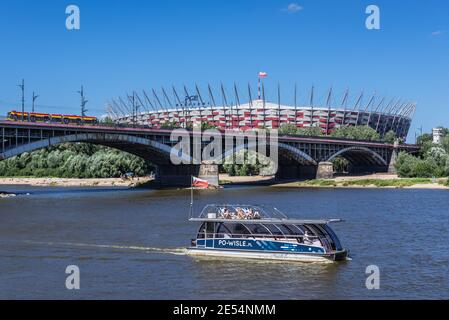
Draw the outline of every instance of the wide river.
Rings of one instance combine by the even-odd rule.
[[[428,190],[288,189],[261,187],[233,187],[218,191],[196,192],[195,211],[210,203],[234,203],[259,204],[275,206],[292,217],[303,218],[343,218],[346,222],[333,226],[344,246],[350,249],[352,261],[336,264],[316,264],[261,262],[242,260],[193,259],[183,253],[197,229],[196,225],[188,222],[189,190],[162,191],[144,190],[40,188],[2,186],[1,190],[31,194],[0,200],[0,299],[341,299],[411,299],[424,298],[449,299],[449,192]],[[66,268],[70,264],[80,268],[81,289],[77,291],[66,290]],[[380,270],[380,290],[366,289],[366,267],[376,265]]]

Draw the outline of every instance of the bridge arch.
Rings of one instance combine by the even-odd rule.
[[[331,162],[338,157],[342,157],[346,159],[353,164],[361,163],[370,163],[374,165],[388,167],[388,162],[380,154],[368,148],[364,147],[357,146],[353,146],[341,150],[332,155],[326,162]]]
[[[17,156],[24,153],[34,151],[48,147],[54,146],[65,143],[89,143],[106,146],[133,154],[156,164],[166,162],[170,157],[172,148],[169,146],[159,142],[139,137],[122,134],[110,134],[88,133],[84,133],[80,134],[76,134],[63,136],[57,136],[33,142],[26,144],[20,145],[15,148],[6,151],[0,156],[3,160]],[[191,158],[183,154],[179,157],[186,162],[192,162]]]
[[[302,164],[315,165],[319,164],[310,156],[304,152],[290,145],[283,143],[278,142],[276,144],[278,148],[277,151],[279,156],[287,156]],[[245,150],[256,150],[262,147],[268,147],[271,145],[268,143],[261,143],[253,142],[249,144],[248,143],[239,145],[235,148],[228,150],[214,158],[212,162],[219,163],[225,159],[230,157],[239,152]]]

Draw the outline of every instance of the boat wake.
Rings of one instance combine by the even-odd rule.
[[[142,251],[148,253],[161,253],[175,255],[187,255],[187,249],[183,248],[163,248],[149,247],[135,246],[113,245],[90,244],[80,243],[73,243],[51,242],[44,242],[26,241],[22,241],[25,243],[35,245],[58,246],[62,246],[84,248],[93,248],[108,249],[121,250]]]

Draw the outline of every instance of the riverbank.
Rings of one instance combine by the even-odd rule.
[[[439,179],[423,178],[400,178],[396,175],[388,174],[372,174],[374,175],[354,176],[348,176],[336,177],[335,179],[323,180],[292,181],[279,183],[274,181],[274,177],[233,177],[226,175],[220,175],[220,181],[226,184],[247,184],[252,183],[268,185],[275,187],[296,188],[392,188],[421,189],[449,190],[446,178]]]
[[[260,185],[276,187],[293,188],[395,188],[418,189],[428,189],[449,190],[446,178],[441,179],[419,178],[401,179],[397,175],[383,174],[378,174],[363,176],[346,176],[328,180],[289,181],[287,182],[276,182],[272,176],[233,177],[225,174],[220,176],[220,183],[223,185]],[[129,179],[114,178],[100,179],[76,179],[54,178],[0,178],[0,186],[5,185],[24,185],[40,187],[137,187],[149,184],[154,180],[148,177]],[[0,190],[0,197],[4,198],[14,196]]]
[[[447,183],[447,179],[415,178],[402,178],[392,175],[372,175],[370,176],[346,177],[339,177],[334,179],[324,180],[313,180],[276,184],[275,187],[282,187],[291,188],[295,187],[302,188],[375,188],[398,189],[419,189],[442,190],[449,190],[449,187]]]
[[[23,178],[0,178],[0,185],[25,185],[41,187],[136,187],[142,184],[148,183],[153,179],[147,178],[149,177],[130,179],[113,178],[101,179],[76,179],[54,178],[29,178],[25,177]]]

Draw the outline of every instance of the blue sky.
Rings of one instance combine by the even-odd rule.
[[[37,102],[40,111],[78,113],[79,98],[76,92],[83,83],[89,100],[88,107],[91,114],[102,115],[107,99],[138,90],[185,84],[192,88],[195,82],[203,88],[209,83],[216,87],[222,82],[231,89],[234,82],[240,84],[242,92],[249,81],[255,89],[258,71],[265,71],[270,75],[265,84],[272,97],[279,81],[282,87],[284,103],[291,103],[295,81],[301,88],[301,101],[306,102],[306,93],[313,84],[317,89],[317,99],[323,99],[327,89],[332,85],[338,95],[349,87],[354,98],[363,89],[368,95],[375,91],[381,96],[396,97],[418,102],[418,109],[410,136],[422,125],[426,131],[437,125],[449,126],[449,2],[445,0],[416,1],[378,0],[366,1],[344,0],[327,1],[315,0],[292,1],[270,0],[190,0],[153,1],[133,0],[124,1],[88,0],[63,1],[57,0],[2,0],[0,6],[0,113],[5,115],[8,110],[18,108],[20,95],[17,85],[22,78],[26,78],[28,106],[34,89],[41,96]],[[377,4],[381,10],[381,31],[370,31],[365,28],[365,8],[370,4]],[[71,4],[79,5],[81,12],[81,31],[68,31],[65,27],[65,8]]]

